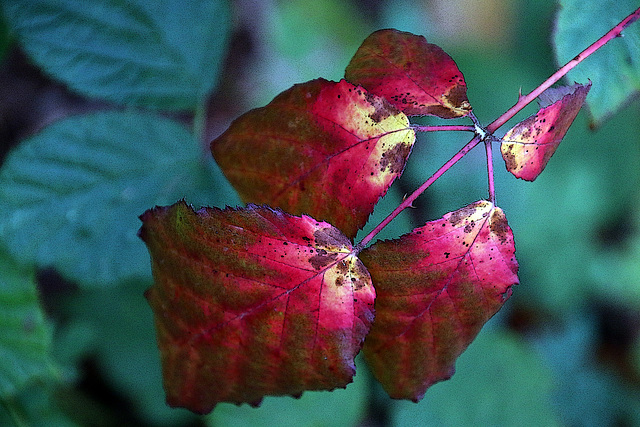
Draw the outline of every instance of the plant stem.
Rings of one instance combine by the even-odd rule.
[[[413,201],[427,189],[431,185],[456,163],[461,159],[481,141],[480,137],[476,136],[459,151],[440,168],[426,181],[416,190],[410,195],[404,199],[402,203],[381,222],[355,246],[354,252],[358,253],[385,227],[401,212],[412,205]]]
[[[432,126],[412,125],[410,127],[416,131],[420,132],[443,131],[467,131],[474,132],[476,127],[468,125],[436,125]]]
[[[488,184],[489,192],[489,199],[494,206],[496,205],[495,189],[494,174],[493,165],[492,146],[493,138],[489,137],[484,139],[487,161]]]
[[[545,81],[530,93],[524,96],[520,95],[516,104],[487,126],[487,131],[493,133],[527,105],[539,96],[543,92],[567,74],[572,69],[581,62],[614,38],[619,37],[623,30],[629,25],[640,18],[640,8],[639,8],[624,19],[603,36],[580,53],[557,71]]]
[[[403,210],[412,205],[413,201],[455,164],[483,140],[486,148],[490,200],[495,206],[495,188],[491,145],[494,139],[492,134],[547,89],[562,78],[572,69],[611,40],[619,36],[626,27],[640,18],[640,8],[638,8],[599,39],[584,50],[552,75],[535,89],[525,96],[520,95],[517,103],[485,128],[481,127],[474,115],[469,116],[474,122],[474,126],[410,126],[417,131],[472,131],[477,135],[468,143],[416,190],[409,196],[404,199],[402,203],[358,243],[354,249],[356,254],[365,248],[367,244]]]

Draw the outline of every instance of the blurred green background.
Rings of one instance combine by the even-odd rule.
[[[640,51],[640,23],[634,24],[608,47],[620,61],[589,59],[568,78],[603,86],[606,96],[593,105],[598,115],[609,98],[622,108],[595,121],[583,110],[543,174],[533,183],[518,181],[503,169],[498,146],[494,147],[498,205],[504,209],[515,236],[521,282],[506,305],[460,358],[453,380],[435,385],[419,404],[391,401],[369,375],[360,359],[354,384],[335,392],[307,392],[300,398],[266,398],[260,409],[221,404],[210,416],[201,417],[165,406],[151,312],[142,294],[152,280],[146,248],[136,236],[139,214],[156,204],[170,204],[183,197],[195,205],[235,205],[239,201],[210,158],[207,145],[244,111],[263,105],[292,84],[320,77],[337,81],[361,41],[375,29],[391,27],[424,35],[452,56],[465,76],[470,101],[479,120],[486,125],[555,71],[554,32],[557,13],[564,10],[558,54],[568,60],[638,6],[632,1],[565,2],[489,0],[396,0],[322,0],[132,1],[124,7],[115,1],[62,2],[3,0],[0,30],[0,214],[0,425],[261,426],[323,426],[508,425],[627,426],[640,424],[640,103],[622,98],[640,87],[639,57],[628,53]],[[487,195],[485,155],[481,149],[472,152],[418,199],[416,208],[400,215],[379,237],[395,237]],[[405,173],[375,210],[367,231],[468,141],[468,134],[442,133],[419,136]],[[498,133],[537,110],[531,105]],[[434,124],[443,122],[425,117],[414,122]],[[586,26],[585,35],[567,24]]]

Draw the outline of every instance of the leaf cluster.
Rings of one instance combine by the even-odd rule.
[[[423,37],[395,30],[380,30],[370,35],[356,52],[339,83],[319,79],[297,85],[277,96],[270,104],[242,115],[210,147],[215,160],[245,202],[265,205],[229,210],[205,209],[195,212],[182,202],[145,212],[140,235],[150,250],[155,283],[147,295],[155,314],[168,403],[206,414],[220,402],[260,404],[265,395],[301,394],[304,390],[330,390],[347,385],[355,373],[354,360],[362,346],[369,368],[391,397],[419,401],[432,384],[452,377],[455,361],[511,294],[511,287],[518,283],[513,236],[502,210],[494,205],[495,194],[490,146],[500,140],[507,168],[517,177],[533,180],[541,173],[584,102],[590,86],[577,85],[548,90],[541,95],[542,109],[535,115],[521,122],[500,139],[478,124],[466,95],[466,80],[451,57]],[[490,201],[478,201],[393,240],[367,245],[386,224],[385,220],[353,247],[351,243],[396,178],[402,174],[415,142],[416,130],[429,130],[411,126],[408,117],[426,115],[448,119],[470,115],[474,128],[453,127],[452,130],[474,130],[475,136],[455,162],[481,141],[487,145]],[[438,173],[388,216],[393,218],[439,177]],[[453,160],[440,169],[441,174],[451,167]]]
[[[569,91],[557,93],[504,138],[477,125],[435,123],[421,114],[469,117],[471,102],[463,91],[447,91],[446,108],[429,106],[421,89],[373,94],[376,78],[372,48],[358,51],[344,81],[317,80],[285,91],[278,102],[246,114],[244,132],[227,133],[228,146],[217,154],[231,181],[236,160],[255,173],[268,170],[267,178],[247,183],[250,173],[236,173],[246,201],[273,206],[193,210],[180,199],[199,205],[238,206],[238,195],[201,143],[207,126],[246,107],[240,97],[207,114],[208,95],[250,85],[244,102],[261,106],[285,86],[322,75],[341,80],[342,68],[372,26],[350,3],[333,0],[278,2],[261,28],[260,43],[244,72],[224,70],[232,35],[243,41],[248,28],[238,26],[239,4],[218,0],[176,1],[85,2],[2,1],[0,56],[11,61],[18,44],[38,70],[74,93],[73,104],[57,110],[43,124],[8,153],[0,172],[0,425],[184,424],[194,420],[188,411],[166,408],[162,383],[179,384],[194,366],[178,341],[161,348],[176,362],[161,364],[156,343],[177,335],[196,344],[196,352],[214,345],[206,363],[220,354],[214,338],[224,338],[238,371],[214,377],[215,370],[194,377],[184,396],[211,381],[229,386],[223,400],[256,403],[266,394],[260,409],[220,403],[212,415],[195,420],[213,425],[346,425],[374,412],[394,425],[435,424],[552,424],[554,416],[576,425],[589,416],[600,426],[631,417],[637,401],[633,390],[602,370],[591,351],[603,348],[597,337],[616,326],[632,332],[637,301],[637,217],[628,215],[638,204],[628,196],[637,192],[637,117],[632,107],[614,115],[639,89],[637,26],[627,27],[621,36],[569,73]],[[501,306],[509,292],[459,279],[477,265],[496,266],[485,256],[503,248],[505,283],[515,283],[512,244],[502,209],[477,197],[477,159],[469,155],[453,182],[447,174],[420,199],[408,194],[428,178],[430,165],[448,163],[454,132],[426,132],[447,126],[499,139],[515,174],[538,175],[563,137],[549,126],[562,111],[576,110],[589,86],[572,86],[573,81],[594,82],[586,100],[597,135],[576,128],[533,186],[505,185],[500,200],[518,237],[519,275],[523,283],[497,321],[544,312],[544,328],[517,335],[489,326],[457,360],[455,377],[430,389],[421,404],[389,401],[387,392],[414,400],[425,386],[452,373],[449,369],[489,314]],[[519,30],[519,50],[470,52],[446,45],[473,83],[468,89],[474,112],[499,114],[519,87],[531,87],[553,70],[544,67],[547,44],[524,31],[543,27],[533,20]],[[637,6],[630,0],[586,8],[578,1],[562,0],[553,36],[558,65],[563,65]],[[374,27],[396,27],[423,33],[423,4],[390,1],[375,8],[381,18]],[[154,244],[181,249],[169,273],[156,261],[160,279],[153,285],[145,246],[136,236],[141,212],[156,205],[142,217],[155,234]],[[293,118],[307,131],[306,148],[271,145],[267,162],[246,142],[281,139]],[[383,53],[401,62],[417,48],[455,65],[443,50],[423,40],[401,49],[394,31]],[[424,66],[412,77],[465,85],[463,76],[440,65],[426,72]],[[96,384],[118,394],[117,411],[99,404],[86,388]],[[320,164],[328,168],[292,183],[278,168],[297,171]],[[51,95],[39,91],[27,110],[34,115],[51,107]],[[399,205],[420,206],[386,226],[385,216]],[[342,106],[328,95],[359,86],[363,89]],[[184,263],[191,265],[179,282],[158,286]],[[301,101],[311,87],[320,95],[313,110]],[[175,322],[156,320],[142,292],[146,291],[155,312],[174,316]],[[615,354],[638,358],[631,339],[629,346],[616,347]],[[551,16],[549,5],[544,13],[525,4],[528,17]],[[167,308],[167,290],[178,292],[180,304]],[[201,240],[213,219],[220,236]],[[374,384],[363,353],[388,392]],[[395,348],[384,344],[401,329],[405,331]],[[250,120],[262,115],[269,124],[264,132]],[[526,139],[531,129],[545,134],[544,142]],[[478,274],[495,284],[496,273],[486,268]],[[427,340],[435,345],[432,355],[419,354]],[[354,377],[347,390],[309,392],[302,390],[340,388]],[[242,287],[228,287],[230,269]],[[454,280],[444,288],[437,278],[448,274]],[[458,321],[428,323],[426,315]],[[278,202],[257,197],[280,191]],[[593,308],[594,296],[612,305]],[[252,10],[246,22],[264,19]],[[549,398],[561,409],[551,416]],[[338,140],[344,151],[329,151]],[[238,216],[248,221],[239,232]],[[477,246],[464,249],[473,235]],[[293,393],[298,399],[270,396]],[[345,119],[343,108],[356,105]],[[237,158],[221,159],[237,149]],[[430,261],[445,256],[437,268]],[[89,102],[78,111],[78,99]],[[499,171],[495,185],[503,187]]]

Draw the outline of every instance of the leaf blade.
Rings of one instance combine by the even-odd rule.
[[[565,135],[583,105],[591,87],[591,83],[585,85],[577,84],[567,87],[551,88],[541,94],[540,99],[541,109],[534,115],[529,117],[516,125],[506,133],[502,139],[501,152],[507,168],[515,177],[530,181],[534,181],[544,169]]]
[[[238,191],[245,202],[264,204],[280,208],[295,215],[306,214],[330,222],[351,238],[363,227],[377,202],[387,191],[391,184],[402,172],[415,140],[415,132],[410,128],[407,117],[383,100],[343,80],[337,83],[319,79],[297,85],[279,95],[267,106],[249,112],[234,121],[228,130],[211,143],[212,154],[229,180]]]
[[[566,78],[568,82],[590,80],[595,83],[587,102],[591,118],[591,127],[598,127],[613,114],[629,102],[640,90],[640,28],[636,23],[624,29],[623,36],[611,41],[603,48],[596,52],[568,73]],[[637,2],[631,0],[611,1],[602,1],[585,8],[582,2],[575,0],[562,0],[556,16],[553,43],[556,59],[559,65],[563,65],[594,41],[611,29],[637,7]]]
[[[264,207],[251,205],[245,209],[205,209],[195,212],[182,201],[170,207],[150,209],[141,217],[143,224],[140,233],[151,254],[155,283],[146,294],[154,312],[163,364],[163,375],[168,404],[182,406],[199,413],[209,412],[219,402],[259,404],[264,395],[299,394],[306,390],[324,390],[347,386],[356,370],[353,362],[372,321],[374,292],[369,274],[355,255],[347,238],[329,224],[306,217],[296,217]]]
[[[117,1],[79,3],[71,1],[54,2],[37,0],[6,2],[4,11],[23,46],[33,60],[47,72],[74,90],[86,95],[121,104],[173,110],[194,109],[216,85],[221,68],[230,30],[230,7],[227,1],[201,0],[187,4],[170,0],[154,2],[130,1],[125,8]],[[204,18],[209,22],[201,24]]]
[[[513,237],[502,210],[485,201],[480,201],[431,222],[398,239],[379,242],[362,251],[360,257],[369,270],[376,287],[376,319],[365,342],[364,353],[371,370],[392,398],[420,400],[430,385],[451,377],[456,359],[475,337],[483,325],[503,304],[510,295],[511,286],[518,283]]]
[[[465,116],[472,110],[466,95],[466,83],[462,74],[451,57],[436,45],[428,43],[424,37],[401,31],[387,29],[374,32],[364,41],[345,70],[345,78],[352,83],[361,85],[369,91],[388,100],[394,106],[409,116],[418,115],[433,115],[443,118],[452,118]]]
[[[184,127],[173,121],[152,115],[133,112],[100,112],[70,117],[56,122],[24,141],[9,154],[0,171],[0,211],[8,213],[0,217],[0,238],[10,254],[22,264],[56,268],[59,273],[83,287],[112,286],[127,280],[150,280],[145,247],[135,236],[139,227],[137,216],[151,205],[171,203],[185,196],[193,203],[233,203],[237,200],[233,190],[218,170],[203,165],[197,142]],[[216,192],[211,191],[213,179]]]

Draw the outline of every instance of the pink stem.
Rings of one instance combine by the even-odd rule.
[[[476,136],[468,143],[440,168],[426,181],[416,190],[410,195],[404,199],[402,203],[357,244],[357,245],[353,252],[357,253],[364,249],[368,243],[402,211],[412,205],[413,201],[420,195],[449,169],[462,158],[482,140],[477,136]]]
[[[620,36],[621,32],[629,25],[640,18],[640,8],[637,9],[614,27],[607,33],[571,60],[557,71],[539,86],[531,92],[525,96],[520,96],[517,103],[503,114],[487,126],[487,132],[493,133],[527,105],[539,96],[543,92],[567,74],[573,68],[589,56],[614,38]]]
[[[524,96],[520,96],[516,104],[486,127],[486,131],[490,135],[479,135],[476,127],[456,126],[417,126],[413,128],[419,131],[444,130],[472,130],[477,133],[472,140],[468,143],[407,198],[390,214],[357,244],[354,251],[357,255],[367,244],[403,210],[412,205],[413,201],[420,195],[441,176],[487,136],[485,142],[488,156],[489,184],[490,198],[495,199],[495,189],[493,181],[493,174],[492,157],[490,152],[492,139],[491,134],[500,127],[552,85],[562,78],[573,68],[612,39],[619,36],[626,27],[640,18],[640,7],[599,39],[571,60],[530,93]]]
[[[474,132],[476,127],[468,125],[440,125],[432,126],[412,125],[411,128],[419,132],[444,131],[467,131]]]
[[[491,203],[495,206],[496,202],[495,193],[494,170],[493,167],[492,144],[492,138],[490,137],[485,139],[485,146],[487,161],[488,182],[489,190],[489,196]]]

